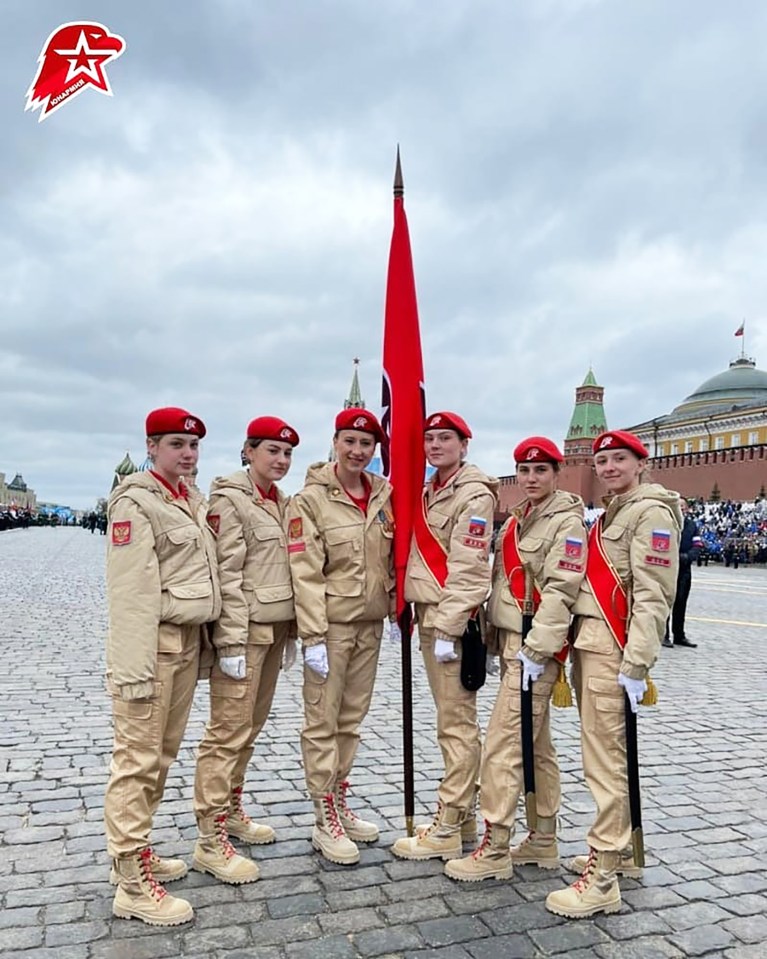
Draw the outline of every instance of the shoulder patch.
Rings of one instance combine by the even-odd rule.
[[[302,526],[302,517],[295,517],[290,519],[288,529],[288,535],[290,540],[297,540],[301,539],[303,535]]]
[[[475,516],[471,516],[469,520],[469,527],[468,531],[470,537],[481,537],[485,535],[485,533],[487,522],[483,517]]]
[[[652,555],[647,555],[645,558],[645,562],[649,565],[655,566],[670,567],[671,561],[669,558]]]
[[[652,532],[652,550],[659,552],[668,552],[670,549],[671,531],[666,529],[654,529]]]
[[[207,521],[208,525],[215,535],[219,536],[218,535],[220,531],[220,514],[207,514]]]
[[[572,559],[578,559],[582,556],[583,546],[583,540],[575,537],[567,537],[565,543],[565,556]]]
[[[463,544],[471,548],[478,549],[484,549],[487,545],[486,540],[473,537],[469,536],[463,537]]]
[[[118,546],[127,545],[131,542],[131,521],[120,521],[112,523],[112,532],[111,539],[112,545]]]

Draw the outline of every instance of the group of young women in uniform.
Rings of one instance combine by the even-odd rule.
[[[114,748],[104,812],[116,916],[171,926],[193,918],[191,903],[167,893],[164,885],[187,874],[184,860],[160,858],[151,847],[150,832],[170,765],[178,754],[199,675],[210,680],[210,717],[198,749],[193,805],[198,829],[192,867],[234,885],[259,879],[258,864],[234,848],[230,836],[250,845],[275,841],[274,829],[252,820],[242,804],[246,772],[256,738],[267,720],[281,667],[295,659],[298,636],[304,653],[301,747],[307,789],[316,813],[311,845],[329,861],[349,866],[360,860],[358,844],[377,841],[379,826],[360,818],[348,803],[349,779],[374,684],[385,618],[394,617],[393,517],[389,483],[366,470],[384,433],[373,413],[348,408],[335,417],[334,460],[310,466],[303,490],[288,500],[277,486],[287,473],[300,436],[289,424],[271,415],[256,418],[247,426],[242,470],[213,482],[208,503],[186,479],[194,474],[205,427],[200,418],[176,407],[152,411],[145,422],[151,470],[127,477],[110,496],[107,577],[109,609],[107,680],[113,706]],[[598,810],[588,837],[589,853],[569,865],[580,875],[573,885],[547,896],[547,909],[577,918],[621,908],[617,876],[638,874],[631,852],[623,697],[635,708],[647,687],[675,589],[680,514],[677,495],[642,480],[648,453],[635,435],[616,430],[594,440],[594,466],[608,496],[606,511],[587,537],[581,498],[556,489],[562,454],[544,436],[525,439],[515,450],[518,484],[524,498],[495,538],[495,563],[489,565],[499,482],[465,461],[472,430],[459,415],[446,411],[429,415],[424,424],[425,457],[434,470],[417,513],[404,590],[414,608],[420,646],[436,711],[437,736],[445,767],[432,822],[393,843],[392,852],[402,859],[443,858],[447,875],[465,881],[512,877],[514,864],[559,865],[556,824],[560,800],[559,770],[549,728],[549,700],[569,655],[580,715],[584,773]],[[463,635],[480,618],[489,651],[501,657],[501,683],[482,747],[474,692],[462,683]],[[512,846],[516,808],[522,792],[521,703],[523,686],[532,689],[537,821],[522,842]],[[474,851],[464,856],[464,843],[477,844],[477,803],[486,828]]]

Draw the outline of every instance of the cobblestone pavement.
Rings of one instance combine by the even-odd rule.
[[[2,642],[0,761],[0,954],[9,957],[72,959],[139,959],[177,955],[269,959],[380,957],[479,959],[568,955],[570,959],[696,956],[761,959],[767,956],[767,779],[764,773],[767,730],[767,571],[696,568],[687,629],[700,648],[665,650],[654,673],[662,701],[640,715],[645,827],[649,866],[642,881],[623,880],[624,908],[615,916],[569,923],[544,911],[543,899],[567,877],[523,866],[510,881],[463,885],[445,878],[439,862],[411,863],[393,859],[388,846],[402,831],[398,654],[386,647],[354,777],[354,801],[383,825],[381,842],[363,850],[357,868],[333,867],[310,850],[311,810],[304,795],[298,738],[301,712],[298,669],[281,678],[272,718],[258,745],[247,784],[257,811],[279,830],[276,845],[252,848],[263,872],[261,881],[237,889],[194,872],[175,886],[196,908],[195,923],[170,931],[112,918],[102,826],[102,801],[111,744],[109,712],[102,686],[105,616],[103,574],[104,538],[76,528],[0,532],[0,638]],[[206,716],[207,688],[201,683],[181,756],[172,770],[153,836],[161,853],[190,857],[195,833],[191,805],[194,753]],[[593,805],[581,781],[576,710],[555,710],[555,731],[563,773],[562,847],[566,856],[582,852]],[[440,768],[424,671],[415,655],[417,810],[429,818]],[[481,694],[481,717],[487,718],[498,681],[492,680]]]

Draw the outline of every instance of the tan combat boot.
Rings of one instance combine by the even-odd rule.
[[[623,877],[641,879],[643,875],[643,871],[642,867],[636,866],[634,860],[633,849],[629,847],[621,851],[620,863],[616,869],[616,874]],[[588,861],[588,856],[578,856],[564,864],[566,869],[571,872],[577,874],[581,874],[585,868]]]
[[[344,865],[352,865],[357,863],[360,857],[358,848],[352,840],[348,837],[340,820],[333,793],[329,793],[321,799],[314,801],[316,822],[312,835],[312,846],[325,858],[334,863]]]
[[[359,818],[348,805],[346,797],[350,785],[348,781],[337,782],[334,794],[335,804],[339,820],[348,838],[355,842],[371,843],[377,841],[379,837],[379,830],[377,825]]]
[[[468,857],[447,862],[444,868],[445,874],[454,879],[470,882],[480,881],[484,879],[511,879],[513,872],[513,866],[509,846],[511,838],[510,828],[486,822],[484,836],[476,850]]]
[[[462,843],[476,843],[478,837],[478,833],[476,821],[476,799],[475,799],[461,824],[460,834]],[[437,811],[434,818],[431,823],[426,823],[416,824],[415,829],[416,836],[421,837],[438,822],[441,817],[443,806],[440,800],[438,802]]]
[[[229,840],[226,825],[226,813],[212,819],[201,819],[198,823],[199,837],[195,847],[192,868],[200,872],[209,873],[223,882],[236,885],[256,881],[259,877],[259,869],[256,863],[237,853]]]
[[[544,869],[556,869],[560,864],[556,834],[556,817],[543,817],[539,816],[536,830],[531,830],[523,841],[511,849],[511,860],[516,865],[532,864]],[[584,868],[586,863],[586,857],[582,857]]]
[[[182,859],[163,859],[156,855],[154,851],[150,848],[150,863],[155,880],[162,885],[182,878],[188,873],[188,867]],[[115,886],[119,884],[119,879],[117,871],[113,863],[110,869],[109,882]]]
[[[462,854],[461,825],[465,818],[466,810],[457,807],[445,806],[439,808],[434,823],[425,831],[412,837],[404,837],[397,840],[392,847],[392,853],[402,859],[419,860],[438,858],[448,860],[460,858]]]
[[[275,831],[271,826],[255,822],[245,811],[242,804],[242,787],[233,789],[226,822],[226,827],[228,834],[250,844],[262,845],[274,842],[276,838]]]
[[[549,911],[568,918],[584,918],[600,913],[608,914],[620,911],[622,902],[616,872],[620,859],[620,852],[614,851],[605,852],[591,849],[585,869],[577,881],[566,889],[550,893],[547,897],[545,904]]]
[[[152,850],[148,847],[132,857],[114,860],[113,864],[118,883],[112,909],[114,916],[126,919],[136,918],[150,925],[163,926],[172,926],[191,921],[195,915],[189,901],[169,895],[153,875],[152,864]]]

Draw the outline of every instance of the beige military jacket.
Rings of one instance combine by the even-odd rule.
[[[474,465],[465,463],[443,487],[435,491],[433,482],[426,483],[428,525],[447,552],[448,574],[444,588],[440,588],[418,552],[414,539],[411,545],[405,581],[405,599],[415,603],[420,625],[433,630],[444,638],[454,639],[463,635],[471,612],[485,602],[490,587],[491,577],[488,555],[499,481],[486,475]]]
[[[202,624],[216,620],[222,610],[214,538],[207,525],[205,500],[198,491],[190,487],[189,500],[177,499],[147,471],[128,476],[111,494],[108,506],[109,532],[107,550],[107,592],[109,615],[107,650],[107,669],[110,688],[124,700],[144,697],[153,694],[157,652],[181,652],[180,626]]]
[[[332,463],[317,463],[309,467],[304,488],[291,499],[288,509],[288,549],[294,594],[298,632],[306,647],[325,641],[329,623],[348,623],[381,620],[392,611],[394,582],[392,550],[394,525],[390,502],[391,487],[385,480],[372,474],[365,474],[371,485],[371,494],[366,515],[351,501],[338,481]]]
[[[533,661],[544,663],[559,652],[566,641],[571,618],[571,610],[579,591],[585,572],[587,550],[583,500],[578,495],[556,490],[551,497],[525,514],[527,500],[512,512],[519,524],[518,542],[520,558],[533,577],[534,584],[540,594],[540,604],[535,614],[532,629],[526,639],[523,651]],[[505,573],[502,551],[503,540],[510,523],[509,519],[498,534],[493,566],[492,590],[488,604],[488,620],[493,626],[519,634],[522,630],[522,615],[512,595]]]
[[[208,522],[215,535],[222,596],[222,611],[213,631],[213,642],[222,657],[242,654],[247,643],[266,644],[273,642],[273,624],[293,621],[295,614],[287,548],[286,525],[287,498],[277,490],[277,502],[264,497],[252,481],[247,471],[241,470],[227,477],[218,477],[212,482],[208,510]]]
[[[657,484],[641,484],[637,489],[605,500],[606,510],[603,531],[604,548],[628,592],[630,600],[628,637],[620,671],[632,678],[643,679],[656,660],[676,590],[678,567],[678,547],[683,520],[679,505],[679,495]],[[590,649],[598,653],[615,642],[607,630],[583,629],[581,623],[575,643],[576,649]],[[597,603],[585,578],[572,612],[578,616],[602,619]]]

